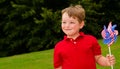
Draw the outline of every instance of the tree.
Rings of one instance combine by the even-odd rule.
[[[52,48],[53,48],[55,43],[61,38],[58,37],[60,37],[59,33],[61,32],[58,26],[60,25],[60,11],[58,10],[53,12],[53,10],[51,9],[44,8],[44,1],[42,0],[31,0],[33,1],[25,0],[20,0],[12,1],[2,0],[1,3],[3,5],[7,5],[2,8],[1,6],[0,16],[1,14],[3,17],[3,18],[1,17],[2,20],[0,22],[0,34],[1,32],[0,41],[0,56],[7,56],[17,54],[28,52],[36,51],[41,50]]]

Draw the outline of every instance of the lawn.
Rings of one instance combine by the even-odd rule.
[[[52,59],[53,61],[53,49],[50,50],[42,51],[29,53],[27,54],[16,55],[8,57],[0,58],[0,69],[53,69],[53,64]]]
[[[24,54],[11,56],[2,58],[0,58],[0,69],[53,69],[53,49],[48,50],[42,51],[28,53]],[[116,64],[114,65],[114,69],[119,69],[120,63],[120,58],[119,60],[120,56],[120,51],[119,53],[120,47],[120,36],[119,36],[116,43],[114,43],[111,47],[112,55],[113,53],[116,58]],[[102,40],[99,40],[99,42],[101,46],[102,49],[102,53],[105,57],[106,54],[108,54],[108,49],[106,45],[104,44],[103,44]],[[97,69],[112,69],[109,67],[102,67],[98,65],[97,64]]]

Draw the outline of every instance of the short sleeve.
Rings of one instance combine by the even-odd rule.
[[[101,55],[101,48],[96,38],[94,36],[93,41],[93,47],[94,55]]]
[[[60,48],[58,44],[57,44],[54,49],[54,68],[56,68],[62,65],[62,59],[60,53]]]

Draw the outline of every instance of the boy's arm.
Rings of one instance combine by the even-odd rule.
[[[111,56],[109,55],[108,55],[105,57],[101,55],[97,55],[96,57],[95,55],[95,59],[98,64],[102,66],[110,66],[115,64],[115,58],[112,54]]]

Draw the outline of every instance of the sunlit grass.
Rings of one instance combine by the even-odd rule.
[[[49,50],[37,52],[34,52],[26,54],[18,55],[13,56],[9,57],[0,58],[0,69],[53,69],[53,65],[52,67],[53,63],[52,60],[53,62],[53,49]]]

